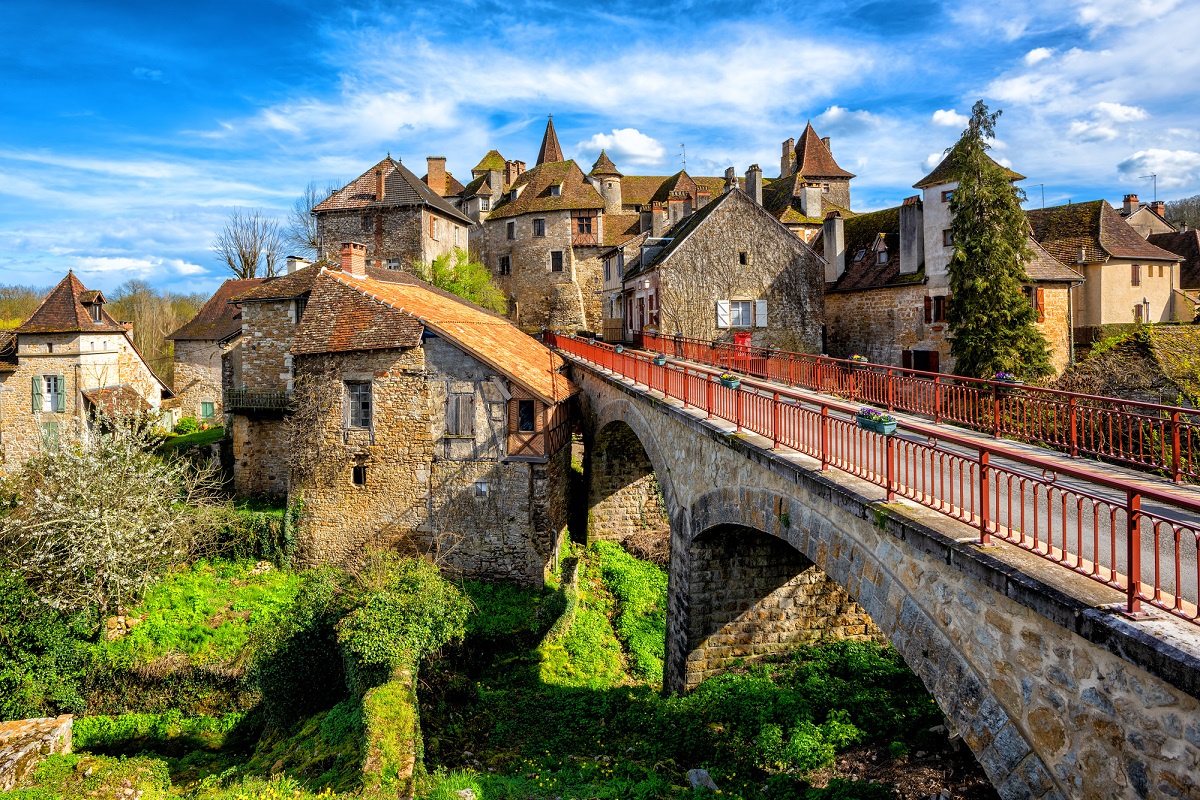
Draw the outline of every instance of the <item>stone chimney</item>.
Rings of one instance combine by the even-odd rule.
[[[506,164],[505,181],[506,185],[510,185],[517,177],[525,172],[525,163],[518,160],[508,160]]]
[[[795,141],[792,137],[782,143],[782,157],[781,155],[780,177],[785,177],[793,172],[795,165]]]
[[[728,192],[737,187],[736,173],[734,167],[730,166],[725,170],[724,177],[725,179],[724,192]]]
[[[690,193],[684,190],[673,190],[668,194],[667,209],[670,224],[673,225],[690,215],[692,211]]]
[[[665,209],[661,201],[655,201],[650,204],[650,223],[651,237],[656,238],[661,238],[665,232],[667,218]]]
[[[822,141],[825,146],[830,152],[832,155],[831,146],[831,137],[822,137],[821,141]]]
[[[697,193],[696,198],[696,208],[699,209],[704,207],[711,201],[711,192],[705,188],[700,188]]]
[[[801,190],[800,201],[801,199],[801,211],[806,217],[817,219],[822,218],[823,214],[822,205],[822,188],[819,186],[809,185],[805,184]]]
[[[427,184],[430,189],[437,194],[444,197],[446,194],[446,157],[442,156],[436,157],[427,157]]]
[[[745,185],[747,194],[758,204],[762,206],[763,198],[763,188],[762,171],[758,164],[752,164],[747,170],[745,174]]]
[[[912,196],[904,200],[900,209],[899,220],[900,251],[899,274],[914,274],[918,272],[924,260],[923,206],[920,196]]]
[[[1164,201],[1153,201],[1150,205],[1150,209],[1155,213],[1164,219],[1166,214]]]
[[[385,197],[385,181],[384,172],[382,168],[375,170],[375,201],[382,201]]]
[[[846,257],[844,237],[844,221],[838,212],[834,211],[824,219],[823,228],[824,258],[826,262],[826,282],[831,283],[839,279],[846,270]]]
[[[1135,212],[1139,209],[1139,202],[1137,194],[1125,194],[1123,202],[1123,215],[1128,216]]]
[[[296,256],[286,256],[287,273],[290,274],[298,270],[309,266],[310,262],[303,258]]]
[[[344,242],[341,249],[341,267],[343,272],[358,276],[366,276],[366,246],[357,242]]]

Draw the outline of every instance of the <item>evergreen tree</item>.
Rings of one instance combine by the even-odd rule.
[[[969,125],[947,156],[952,159],[953,179],[959,182],[949,201],[954,252],[949,265],[949,284],[953,299],[948,312],[952,354],[956,360],[956,372],[960,375],[989,378],[1001,370],[1028,379],[1052,374],[1047,342],[1035,326],[1036,311],[1021,289],[1028,281],[1024,264],[1032,257],[1027,244],[1030,226],[1020,205],[1025,193],[1011,184],[1011,173],[987,155],[1000,111],[991,114],[981,100],[974,105]]]

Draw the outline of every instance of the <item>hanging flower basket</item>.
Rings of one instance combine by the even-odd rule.
[[[595,345],[597,340],[593,337],[592,337],[588,339],[588,344],[591,345]]]
[[[667,355],[659,353],[653,357],[652,362],[655,366],[665,366],[667,362]]]
[[[619,344],[614,347],[614,352],[618,354],[620,354],[624,352],[624,346]]]
[[[729,373],[725,373],[717,377],[722,386],[731,389],[738,389],[740,385],[741,379],[739,376]]]
[[[859,427],[878,434],[887,435],[893,435],[897,427],[897,420],[889,414],[882,412],[870,407],[862,407],[856,413],[855,418]]]

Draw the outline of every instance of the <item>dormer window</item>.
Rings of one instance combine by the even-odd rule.
[[[888,254],[886,249],[879,249],[876,254],[876,261],[877,265],[885,265],[888,261]]]
[[[90,308],[92,321],[97,324],[102,323],[102,308],[100,303],[93,303]]]
[[[510,202],[516,200],[518,196],[518,191],[515,189],[511,189],[508,194],[508,199]]]
[[[480,199],[480,211],[489,211],[490,207],[490,198],[485,196]]]
[[[555,197],[561,196],[561,184],[550,185],[550,196]]]

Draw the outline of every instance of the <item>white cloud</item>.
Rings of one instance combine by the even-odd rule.
[[[922,169],[927,173],[931,171],[941,162],[945,155],[943,152],[936,152],[928,155],[922,163]]]
[[[1031,66],[1051,57],[1055,53],[1052,49],[1044,47],[1039,47],[1031,50],[1025,55],[1023,59],[1025,64]]]
[[[169,81],[161,70],[147,68],[145,67],[137,67],[132,70],[133,76],[141,80],[163,83],[169,83]]]
[[[1110,102],[1099,102],[1094,107],[1097,114],[1105,116],[1116,122],[1128,122],[1144,120],[1149,116],[1145,109],[1139,107]]]
[[[959,113],[953,109],[945,110],[940,109],[933,112],[932,119],[933,124],[946,127],[951,127],[964,128],[970,120],[967,116]]]
[[[148,256],[139,257],[123,256],[77,256],[72,259],[74,270],[82,274],[98,274],[121,273],[123,279],[136,277],[145,278],[163,278],[168,276],[164,273],[181,276],[207,275],[208,270],[202,266],[179,259]]]
[[[1170,15],[1180,4],[1182,0],[1076,0],[1077,17],[1081,23],[1097,32],[1112,27],[1132,27]]]
[[[859,132],[876,127],[881,123],[881,118],[865,110],[853,110],[836,105],[832,105],[813,120],[816,128],[824,135],[832,134],[845,135]]]
[[[1114,127],[1104,122],[1075,120],[1070,123],[1068,131],[1068,136],[1079,141],[1088,142],[1094,142],[1111,141],[1120,135]]]
[[[1186,150],[1145,149],[1137,151],[1117,165],[1118,172],[1126,179],[1136,179],[1146,175],[1156,174],[1158,189],[1185,188],[1200,182],[1200,153]]]
[[[600,150],[605,150],[614,163],[621,164],[641,165],[656,164],[666,155],[666,150],[660,142],[634,128],[612,129],[612,134],[597,133],[588,140],[579,144],[577,149],[591,157],[598,156]]]

